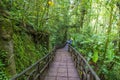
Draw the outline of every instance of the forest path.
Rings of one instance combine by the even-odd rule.
[[[78,73],[74,65],[74,61],[73,63],[72,58],[69,52],[68,51],[68,47],[67,44],[64,48],[60,49],[57,50],[56,53],[54,60],[50,65],[50,67],[49,67],[47,75],[46,75],[44,80],[80,80]]]

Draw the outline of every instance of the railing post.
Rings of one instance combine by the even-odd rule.
[[[38,80],[42,79],[41,78],[40,69],[40,63],[38,63],[37,70],[37,74],[39,74]]]
[[[76,68],[80,70],[78,70],[80,75],[80,76],[82,80],[100,80],[100,79],[96,74],[92,68],[90,66],[82,55],[73,48],[70,46],[68,49],[69,53],[70,52],[75,64]],[[80,63],[79,64],[79,62],[80,62]],[[79,67],[80,67],[80,68],[79,69]]]
[[[77,54],[76,56],[75,52],[74,50],[75,58],[75,66],[77,69]]]
[[[79,69],[79,59],[77,54],[77,69]]]
[[[90,71],[88,71],[87,74],[87,80],[90,80]]]
[[[48,66],[46,67],[49,67],[50,60],[51,54],[48,56],[48,61],[47,59],[48,63]]]

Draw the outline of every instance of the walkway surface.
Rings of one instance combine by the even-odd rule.
[[[76,69],[72,60],[72,58],[70,54],[67,50],[67,45],[66,47],[61,49],[57,50],[54,61],[52,62],[48,70],[48,71],[47,75],[46,75],[44,80],[80,80],[78,73]]]

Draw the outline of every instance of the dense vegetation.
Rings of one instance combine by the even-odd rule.
[[[0,3],[0,79],[5,80],[7,80],[12,76],[20,72],[42,57],[51,50],[54,45],[63,43],[68,39],[72,39],[73,41],[72,45],[79,50],[96,72],[100,76],[101,80],[120,80],[120,25],[120,1],[118,0],[1,0]]]

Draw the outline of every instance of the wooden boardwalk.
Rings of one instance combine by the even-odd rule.
[[[80,80],[78,73],[76,69],[72,60],[72,58],[70,54],[67,50],[67,46],[64,48],[60,49],[56,51],[56,54],[54,60],[51,64],[48,70],[48,71],[47,75],[46,75],[44,80]]]
[[[46,55],[41,59],[36,62],[26,69],[24,70],[20,73],[12,77],[10,80],[24,80],[22,79],[29,80],[100,80],[100,79],[94,71],[87,62],[84,57],[71,46],[69,44],[69,53],[68,50],[68,45],[65,46],[65,47],[61,49],[57,49],[57,50],[56,52],[56,48],[48,54]],[[81,79],[78,74],[77,70],[78,68],[81,74]],[[76,66],[75,68],[74,64],[75,62]],[[74,63],[72,59],[72,58],[74,59]],[[54,60],[53,58],[54,56]],[[71,55],[70,54],[71,52]],[[71,56],[72,55],[72,57]]]

